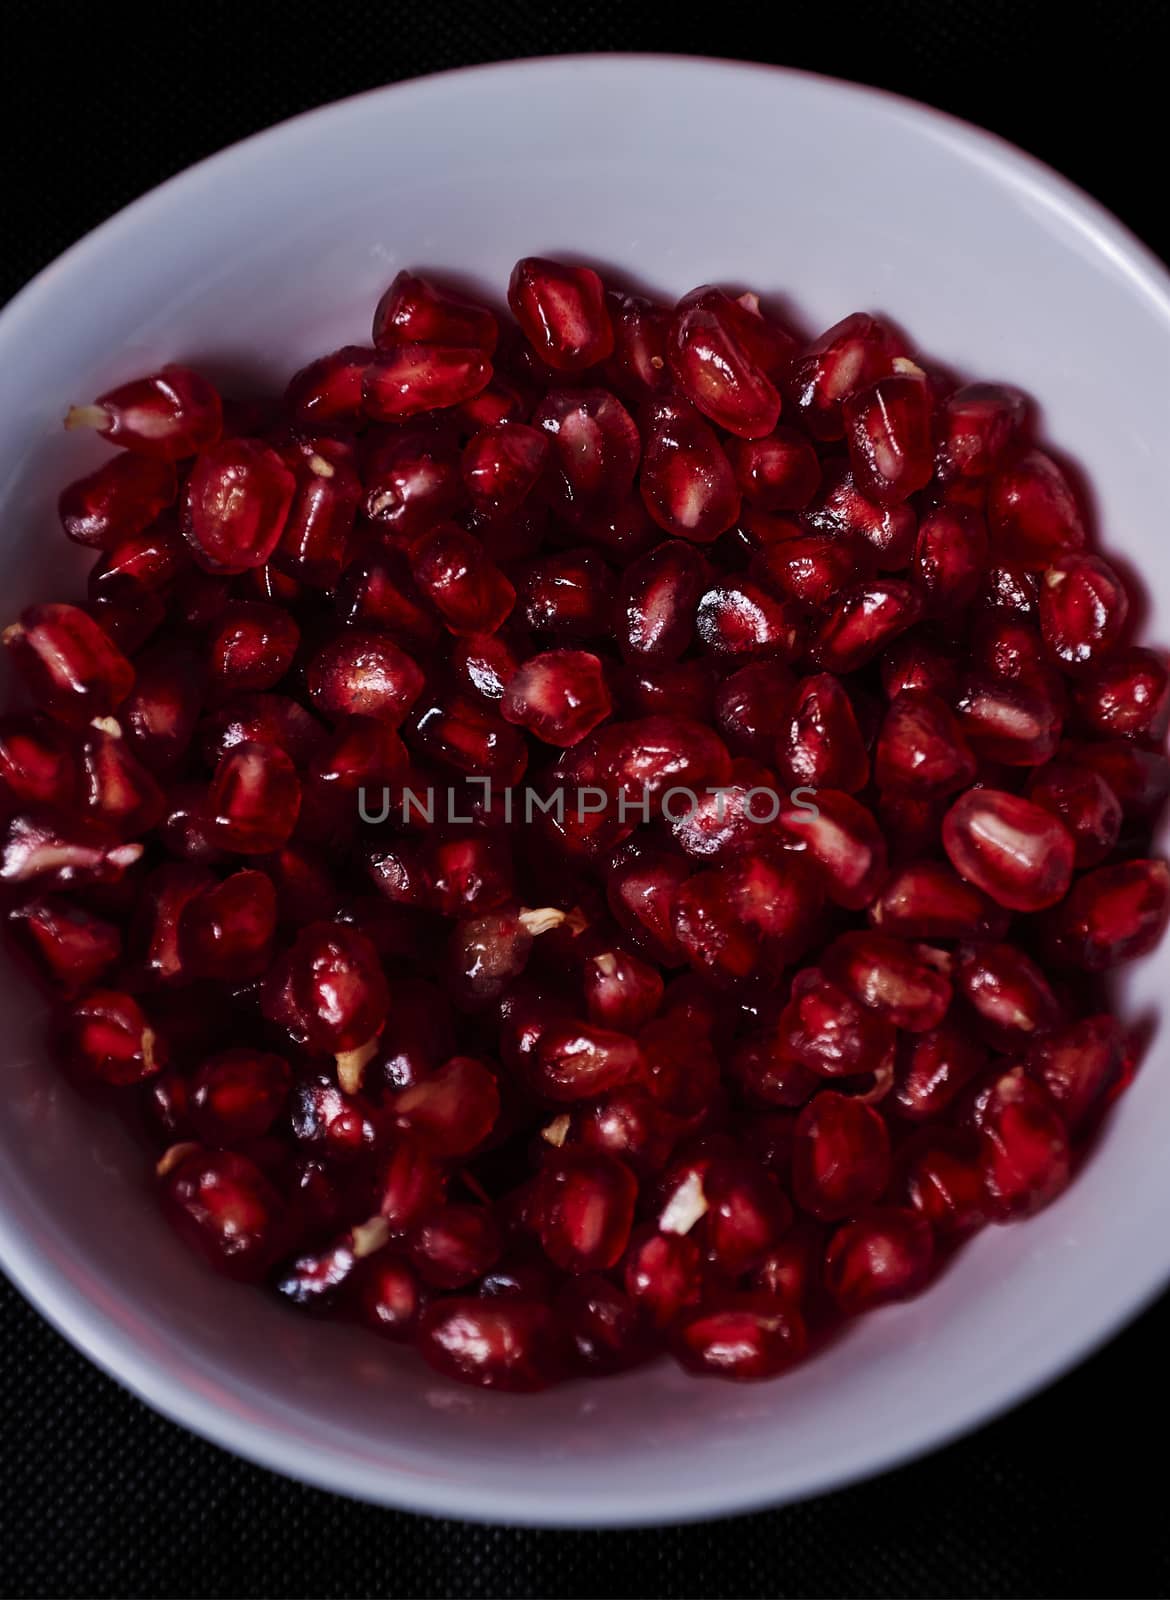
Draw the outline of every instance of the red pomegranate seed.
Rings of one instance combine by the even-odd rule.
[[[254,440],[229,439],[204,451],[197,460],[185,489],[183,533],[198,565],[209,573],[235,574],[266,564],[281,538],[296,487],[296,479],[277,453]]]
[[[207,656],[213,684],[221,695],[271,688],[283,677],[290,667],[300,639],[299,630],[291,616],[279,606],[253,601],[235,601],[224,610],[209,638]]]
[[[696,623],[699,639],[711,654],[726,662],[739,663],[754,657],[776,657],[789,662],[800,653],[804,632],[804,620],[794,602],[777,599],[761,586],[748,579],[730,578],[706,591],[699,602]]]
[[[864,494],[846,465],[826,463],[822,488],[805,512],[803,520],[814,532],[839,538],[849,537],[856,561],[889,572],[899,571],[908,566],[914,554],[917,522],[913,509],[906,502],[882,506]]]
[[[87,427],[134,454],[172,462],[192,456],[218,440],[222,424],[222,407],[219,395],[205,379],[182,366],[167,366],[156,374],[123,384],[102,394],[92,405],[72,407],[65,420],[66,428]]]
[[[183,1241],[217,1270],[237,1279],[256,1280],[264,1275],[280,1251],[286,1230],[286,1208],[276,1190],[254,1162],[238,1152],[204,1150],[195,1146],[164,1170],[160,1185],[161,1206]]]
[[[406,1341],[412,1339],[429,1297],[409,1263],[400,1256],[381,1250],[361,1264],[350,1280],[352,1304],[363,1325],[391,1341]]]
[[[1059,818],[1074,840],[1076,869],[1081,870],[1100,864],[1113,850],[1119,839],[1122,822],[1122,808],[1105,779],[1088,767],[1058,758],[1035,770],[1029,781],[1027,793],[1030,801]]]
[[[128,748],[119,724],[111,723],[110,727],[95,726],[86,734],[81,746],[81,810],[118,837],[125,839],[140,835],[157,825],[165,813],[165,800],[161,788]]]
[[[686,404],[672,399],[655,402],[647,412],[639,487],[649,515],[666,533],[703,544],[710,543],[734,524],[740,508],[740,493],[731,464],[712,429]]]
[[[848,535],[814,535],[806,537],[796,537],[768,545],[754,559],[749,571],[767,587],[775,588],[783,596],[818,609],[831,605],[845,586],[853,581],[863,563],[860,553]]]
[[[421,276],[404,271],[398,273],[379,301],[374,313],[373,340],[380,351],[406,344],[421,343],[478,348],[489,356],[494,352],[498,335],[496,319],[487,309],[462,296],[440,288]]]
[[[1045,651],[1041,632],[1036,622],[1029,617],[1002,611],[994,611],[976,618],[969,642],[969,654],[973,667],[987,679],[1005,681],[1043,690],[1054,685],[1054,673]]]
[[[671,387],[672,381],[666,358],[666,346],[672,319],[671,311],[640,296],[609,291],[607,300],[614,336],[614,347],[606,366],[607,378],[620,393],[633,401],[639,401],[650,395],[666,393]]]
[[[933,471],[933,449],[931,429],[932,400],[924,374],[899,371],[854,390],[841,409],[854,480],[863,494],[882,505],[897,505],[929,482]]]
[[[361,476],[365,490],[364,509],[368,518],[391,539],[408,543],[461,510],[465,494],[458,454],[447,433],[421,428],[391,432],[371,448]]]
[[[373,716],[399,723],[418,698],[425,679],[419,665],[386,635],[367,629],[347,629],[319,649],[306,666],[306,683],[309,696],[317,710],[331,719],[353,716]]]
[[[1051,1029],[1061,1020],[1061,1009],[1043,973],[1029,957],[1012,945],[986,943],[961,950],[955,968],[956,991],[964,998],[984,1035],[994,1047],[1010,1052]]]
[[[346,346],[320,358],[295,373],[288,384],[285,397],[286,403],[296,422],[302,427],[327,429],[332,426],[356,426],[361,418],[364,376],[375,352],[365,346]]]
[[[412,546],[410,558],[411,572],[421,594],[432,604],[451,633],[463,634],[494,633],[510,613],[515,602],[515,590],[485,552],[480,542],[451,523],[432,529]]]
[[[657,970],[635,956],[619,949],[610,949],[588,958],[584,967],[584,991],[589,1020],[602,1027],[629,1033],[635,1032],[655,1014],[663,997],[664,983]]]
[[[716,718],[721,734],[733,751],[765,762],[774,760],[776,741],[785,727],[794,688],[792,676],[782,663],[770,660],[747,664],[723,679],[716,694]]]
[[[886,933],[906,939],[973,939],[998,936],[1007,930],[1009,914],[971,883],[964,882],[947,863],[923,860],[906,863],[891,874],[868,911],[871,923]]]
[[[136,682],[119,709],[119,721],[130,749],[150,771],[168,778],[178,767],[192,744],[203,702],[206,684],[206,669],[194,650],[180,643],[155,645],[135,661]]]
[[[610,1269],[621,1259],[629,1239],[638,1187],[631,1172],[617,1159],[604,1153],[579,1150],[563,1153],[546,1164],[538,1178],[534,1202],[541,1245],[552,1262],[565,1271],[580,1272]]]
[[[533,427],[543,430],[549,444],[553,468],[554,498],[563,514],[576,522],[588,522],[611,513],[630,494],[641,453],[640,437],[633,419],[615,396],[603,389],[550,390],[532,416]]]
[[[480,1299],[453,1297],[437,1300],[423,1315],[416,1343],[421,1355],[443,1376],[480,1387],[518,1393],[540,1391],[564,1376],[567,1364],[567,1340],[558,1318],[547,1305],[521,1298]]]
[[[537,632],[563,637],[587,639],[612,636],[612,572],[597,552],[589,549],[578,549],[546,556],[528,565],[518,580],[519,604],[527,626]]]
[[[1102,971],[1149,953],[1160,941],[1170,914],[1170,869],[1162,860],[1134,860],[1099,868],[1078,879],[1063,902],[1049,914],[1047,932],[1050,951],[1061,964],[1088,971]]]
[[[1051,1202],[1068,1184],[1070,1173],[1068,1136],[1065,1124],[1047,1091],[1017,1066],[989,1079],[979,1090],[973,1104],[973,1119],[979,1135],[981,1165],[988,1204],[993,1220],[1002,1222],[1029,1215]]]
[[[988,558],[988,537],[983,518],[968,507],[944,505],[927,512],[919,525],[913,559],[913,573],[926,595],[929,608],[935,614],[946,616],[962,611],[977,596],[986,570]]]
[[[907,1143],[900,1152],[896,1188],[904,1202],[922,1217],[934,1234],[945,1240],[968,1234],[990,1220],[977,1140],[967,1129],[929,1128]]]
[[[1026,409],[1025,397],[1016,390],[1001,385],[974,383],[958,389],[944,401],[936,416],[937,454],[937,474],[945,480],[985,478],[995,469],[1021,429]]]
[[[933,1259],[933,1241],[929,1223],[918,1210],[883,1205],[869,1209],[837,1230],[830,1242],[825,1257],[825,1284],[836,1305],[848,1315],[857,1315],[874,1307],[918,1294],[928,1281]]]
[[[814,449],[806,437],[794,428],[781,425],[763,437],[729,441],[728,451],[742,494],[749,503],[771,512],[800,510],[809,504],[821,484],[821,468]]]
[[[990,481],[988,507],[993,552],[1034,571],[1042,571],[1065,552],[1079,550],[1085,542],[1084,526],[1073,492],[1060,468],[1048,455],[1033,449],[1014,462],[998,470]]]
[[[488,516],[508,516],[517,512],[540,481],[549,455],[549,440],[538,428],[517,422],[505,422],[479,431],[465,447],[461,459],[461,470],[463,481],[475,505]]]
[[[707,1256],[712,1265],[727,1278],[738,1278],[758,1267],[792,1222],[792,1208],[777,1180],[766,1170],[743,1156],[713,1160],[701,1183],[707,1206],[702,1226]]]
[[[800,971],[793,980],[791,997],[780,1018],[779,1030],[783,1051],[820,1076],[834,1077],[879,1072],[894,1047],[894,1027],[881,1016],[870,1015],[849,993],[816,966]]]
[[[59,896],[45,895],[30,900],[10,911],[7,918],[9,928],[36,960],[46,976],[69,998],[89,989],[119,961],[122,953],[121,933],[116,925]]]
[[[951,984],[927,946],[911,946],[887,935],[870,931],[844,934],[828,947],[822,956],[825,970],[862,1004],[900,1029],[916,1033],[929,1031],[941,1022],[951,1000]]]
[[[445,1199],[446,1179],[431,1150],[411,1133],[403,1131],[396,1133],[383,1156],[380,1171],[380,1213],[395,1235],[407,1234],[424,1216]]]
[[[417,1225],[411,1238],[410,1258],[423,1281],[439,1289],[450,1290],[466,1286],[479,1278],[493,1266],[503,1249],[500,1229],[491,1212],[481,1206],[446,1204],[427,1214]]]
[[[130,995],[112,989],[94,989],[69,1007],[62,1020],[60,1035],[61,1055],[66,1065],[86,1079],[118,1087],[139,1083],[158,1072],[166,1063],[166,1050],[140,1006]]]
[[[4,630],[3,641],[36,702],[53,716],[77,728],[97,717],[109,716],[127,696],[134,683],[134,667],[93,619],[76,607],[62,603],[27,607],[19,621]]]
[[[956,718],[945,702],[930,691],[902,690],[890,703],[878,738],[874,773],[881,789],[917,788],[946,793],[968,786],[974,778],[977,765]]]
[[[258,854],[279,848],[287,841],[295,827],[301,804],[301,787],[291,759],[277,746],[244,742],[229,749],[219,762],[206,800],[210,839],[221,848],[244,854]]]
[[[432,410],[447,410],[472,398],[485,388],[492,375],[492,363],[480,349],[416,342],[393,345],[373,356],[363,375],[363,406],[367,415],[380,422],[404,421]]]
[[[695,657],[685,661],[633,664],[623,673],[615,676],[623,714],[635,718],[647,716],[676,716],[695,721],[709,722],[713,720],[716,674],[711,663]]]
[[[221,1146],[240,1143],[267,1133],[284,1107],[288,1096],[290,1077],[289,1065],[281,1057],[238,1047],[209,1058],[196,1071],[190,1087],[190,1117],[198,1137],[209,1144]]]
[[[1084,1019],[1036,1041],[1026,1055],[1024,1066],[1029,1075],[1043,1084],[1073,1133],[1081,1131],[1121,1075],[1125,1052],[1123,1038],[1117,1021],[1112,1015],[1102,1014]]]
[[[781,407],[780,395],[750,351],[737,335],[737,329],[726,309],[732,302],[718,290],[700,289],[685,297],[676,308],[667,343],[667,356],[673,375],[688,399],[713,422],[742,438],[755,439],[770,433],[777,423]]]
[[[872,902],[886,875],[887,859],[885,840],[871,812],[850,795],[827,789],[817,790],[814,801],[802,798],[781,806],[776,824],[794,850],[802,850],[815,866],[825,893],[834,903],[850,910],[862,910]]]
[[[619,923],[632,935],[649,958],[667,967],[684,965],[686,957],[673,931],[672,915],[675,894],[691,873],[688,864],[682,859],[640,849],[615,859],[607,878],[607,898],[610,910]]]
[[[676,1323],[672,1338],[672,1350],[680,1364],[697,1375],[711,1375],[742,1382],[770,1378],[799,1362],[806,1350],[806,1332],[798,1311],[770,1295],[753,1290],[725,1293],[712,1303],[683,1313]]]
[[[1043,683],[999,681],[972,674],[962,684],[956,705],[961,727],[978,755],[1009,766],[1038,766],[1052,757],[1059,744],[1062,728],[1062,709],[1051,689]]]
[[[697,1241],[690,1235],[661,1232],[648,1224],[633,1235],[623,1263],[623,1281],[626,1291],[643,1317],[657,1330],[666,1330],[682,1310],[699,1302],[702,1285],[701,1257]]]
[[[801,1111],[794,1130],[792,1183],[794,1196],[801,1209],[821,1220],[834,1220],[851,1214],[881,1196],[890,1175],[889,1137],[882,1116],[870,1106],[836,1091],[821,1091]]]
[[[1036,911],[1055,904],[1065,896],[1071,879],[1075,854],[1074,837],[1056,816],[1031,801],[997,789],[974,789],[961,796],[951,807],[942,822],[942,841],[947,854],[959,874],[991,897],[998,904],[1018,911]]]
[[[885,579],[849,587],[821,629],[816,642],[815,651],[820,666],[839,675],[854,671],[868,663],[895,638],[918,620],[922,611],[922,593],[912,584],[897,579]]]
[[[283,1023],[294,1040],[314,1051],[331,1054],[355,1051],[371,1040],[385,1020],[389,994],[376,949],[362,933],[341,924],[320,922],[301,930],[287,959],[287,977],[282,987],[282,1014],[273,1018]]]
[[[463,774],[479,778],[486,777],[505,788],[519,782],[527,766],[527,751],[523,736],[507,724],[490,708],[467,697],[454,695],[441,702],[425,702],[414,713],[411,724],[415,741],[424,754]]]
[[[1170,761],[1160,752],[1145,750],[1124,739],[1097,743],[1071,744],[1062,747],[1061,755],[1089,767],[1103,777],[1120,802],[1125,816],[1148,818],[1158,814],[1170,794]]]
[[[796,688],[790,716],[780,730],[774,754],[778,776],[791,787],[827,788],[853,794],[865,787],[869,777],[869,759],[853,706],[842,682],[829,672],[802,679]]]
[[[443,1158],[466,1156],[480,1146],[492,1131],[499,1114],[500,1100],[496,1077],[485,1064],[469,1057],[455,1056],[417,1082],[403,1089],[391,1102],[395,1116],[430,1149]]]
[[[845,428],[841,403],[860,388],[893,371],[893,359],[900,351],[892,332],[873,317],[859,312],[836,324],[794,359],[788,377],[788,390],[803,424],[816,439],[827,441],[843,438]]]
[[[297,449],[286,451],[285,464],[294,472],[295,490],[283,529],[270,559],[282,581],[291,579],[322,590],[333,587],[345,566],[362,488],[350,449],[336,441],[320,439],[298,441]]]
[[[1138,646],[1117,653],[1076,682],[1073,691],[1077,720],[1093,736],[1107,739],[1116,737],[1162,741],[1170,716],[1170,675],[1165,656]]]
[[[11,818],[0,835],[0,882],[21,884],[39,881],[39,888],[62,887],[84,884],[117,884],[144,854],[141,843],[120,843],[106,830],[81,820],[60,823],[50,818],[19,816]]]
[[[951,1105],[959,1091],[981,1071],[987,1060],[987,1052],[963,1025],[949,1017],[937,1027],[899,1040],[895,1077],[890,1104],[901,1116],[916,1122],[932,1119],[942,1113]]]
[[[536,1045],[532,1069],[532,1085],[541,1096],[550,1101],[565,1103],[591,1098],[642,1077],[645,1061],[637,1042],[626,1034],[590,1023],[556,1022],[542,1033]]]
[[[680,540],[665,541],[630,565],[624,574],[618,604],[618,643],[627,661],[663,661],[678,658],[694,639],[696,606],[709,580],[708,566],[692,545]]]
[[[78,544],[107,551],[142,534],[177,497],[177,477],[172,462],[127,454],[111,458],[94,472],[64,489],[59,500],[59,516],[67,536]]]
[[[880,665],[883,690],[888,700],[892,700],[905,690],[922,690],[932,693],[949,702],[953,700],[958,688],[957,657],[951,649],[920,627],[900,635],[882,655]]]
[[[1040,589],[1039,616],[1045,647],[1057,665],[1067,670],[1081,670],[1096,665],[1111,651],[1121,634],[1128,612],[1128,596],[1123,582],[1114,570],[1097,557],[1081,554],[1063,556],[1044,571]]]
[[[806,1221],[798,1221],[772,1249],[752,1274],[750,1280],[752,1288],[769,1295],[784,1304],[799,1309],[813,1297],[819,1284],[824,1248],[823,1229]]]
[[[603,1151],[619,1158],[638,1175],[658,1172],[665,1163],[677,1136],[676,1128],[671,1117],[658,1103],[652,1094],[637,1083],[615,1089],[574,1112],[570,1119],[569,1140],[589,1149]]]
[[[601,278],[591,268],[571,266],[531,256],[516,263],[508,289],[508,303],[525,336],[541,360],[558,371],[579,372],[609,357],[614,347],[614,334]]]
[[[67,809],[75,804],[78,793],[78,773],[70,742],[63,730],[44,717],[15,714],[0,719],[0,795],[20,807]]]
[[[804,952],[811,937],[820,896],[812,869],[797,870],[794,860],[779,868],[758,855],[744,854],[715,871],[698,873],[687,881],[674,895],[673,930],[695,970],[724,981],[749,977],[761,966],[775,971]]]
[[[183,966],[197,977],[237,983],[259,976],[270,964],[277,919],[277,896],[271,879],[263,872],[249,869],[233,873],[216,885],[207,887],[185,905],[180,915],[179,940]]]

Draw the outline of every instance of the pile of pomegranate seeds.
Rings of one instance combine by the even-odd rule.
[[[404,271],[376,307],[372,345],[338,349],[294,375],[281,403],[229,402],[198,374],[175,366],[118,387],[68,416],[122,449],[60,496],[65,535],[99,552],[85,603],[33,605],[3,635],[27,703],[0,720],[1,876],[11,937],[55,991],[55,1043],[67,1071],[132,1106],[156,1144],[159,1199],[180,1236],[215,1268],[416,1347],[443,1375],[513,1391],[626,1368],[667,1348],[690,1372],[768,1378],[800,1360],[838,1319],[920,1291],[954,1247],[982,1225],[1027,1216],[1062,1192],[1088,1136],[1136,1066],[1098,975],[1153,948],[1170,912],[1170,874],[1148,843],[1169,787],[1167,662],[1129,639],[1125,583],[1087,544],[1078,500],[1059,465],[1030,441],[1024,397],[997,384],[954,386],[915,363],[895,330],[861,313],[801,345],[746,296],[701,287],[671,308],[607,289],[593,270],[528,258],[508,288],[514,323]]]

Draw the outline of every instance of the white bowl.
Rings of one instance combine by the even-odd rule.
[[[131,206],[49,267],[0,317],[0,585],[6,618],[31,598],[71,591],[84,565],[55,531],[55,491],[102,452],[60,432],[66,405],[169,358],[280,381],[315,352],[365,337],[378,292],[402,265],[469,276],[499,295],[515,257],[532,253],[594,259],[671,296],[707,280],[749,285],[782,298],[810,331],[865,307],[892,314],[930,355],[972,375],[1015,381],[1040,399],[1047,435],[1082,465],[1093,485],[1105,544],[1132,559],[1149,584],[1149,637],[1170,639],[1170,566],[1164,556],[1170,412],[1170,282],[1161,266],[1103,210],[1054,174],[990,136],[923,108],[861,88],[775,69],[685,59],[604,56],[537,61],[462,71],[373,93],[292,121],[205,162]],[[1070,1193],[1032,1223],[986,1232],[921,1300],[869,1316],[828,1352],[779,1382],[746,1388],[693,1380],[669,1365],[528,1398],[489,1395],[440,1382],[414,1357],[351,1329],[308,1322],[257,1292],[214,1279],[176,1244],[151,1204],[144,1152],[111,1120],[80,1101],[46,1063],[30,991],[4,973],[6,1036],[0,1112],[0,1257],[13,1280],[72,1342],[157,1409],[229,1449],[317,1485],[389,1504],[459,1517],[556,1524],[646,1523],[733,1512],[814,1492],[890,1465],[979,1423],[1062,1371],[1128,1319],[1170,1277],[1170,1081],[1161,1040]],[[1129,1010],[1153,1013],[1169,975],[1164,952],[1130,976]]]

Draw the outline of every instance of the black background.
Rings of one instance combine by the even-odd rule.
[[[1170,1519],[1160,1507],[1170,1301],[1165,1301],[1074,1375],[971,1439],[878,1481],[779,1512],[679,1529],[565,1533],[470,1527],[370,1509],[292,1484],[234,1460],[153,1415],[77,1356],[0,1279],[0,1592],[33,1596],[418,1596],[1161,1595],[1170,1588]],[[0,20],[0,148],[4,153],[5,244],[0,254],[0,300],[115,209],[194,160],[281,118],[360,89],[467,63],[576,50],[661,50],[775,61],[883,86],[971,118],[1040,155],[1097,196],[1166,258],[1170,228],[1164,181],[1167,43],[1163,0],[1048,6],[999,0],[890,0],[864,5],[687,8],[590,0],[452,5],[443,0],[403,0],[397,4],[162,4],[147,10],[88,0],[83,5],[9,4]]]

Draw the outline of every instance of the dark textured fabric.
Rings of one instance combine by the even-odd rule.
[[[236,1461],[153,1415],[82,1360],[0,1282],[0,1593],[34,1596],[433,1596],[1160,1595],[1170,1590],[1170,1533],[1165,1515],[1139,1515],[1141,1477],[1162,1488],[1157,1445],[1170,1309],[1165,1301],[1081,1370],[1007,1418],[919,1464],[815,1502],[733,1521],[657,1531],[556,1533],[467,1526],[379,1511],[308,1490]],[[1164,185],[1151,177],[1164,144],[1165,7],[1157,0],[1047,8],[1012,0],[883,0],[882,5],[699,9],[590,0],[272,5],[211,3],[157,8],[157,22],[134,7],[9,3],[0,40],[0,117],[6,161],[5,243],[0,258],[0,299],[113,210],[192,161],[289,114],[364,88],[460,64],[515,56],[602,49],[661,50],[774,60],[878,84],[969,117],[1028,147],[1099,196],[1156,249],[1170,254]]]

